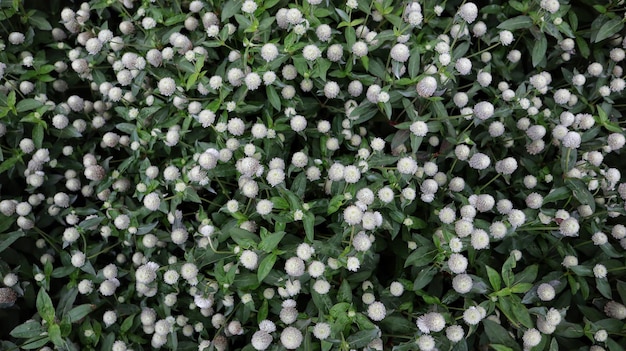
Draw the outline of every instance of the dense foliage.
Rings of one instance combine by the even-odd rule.
[[[624,179],[624,51],[624,1],[495,0],[481,4],[468,1],[198,0],[94,0],[80,4],[53,2],[49,4],[5,0],[0,2],[0,344],[2,350],[350,350],[623,350],[626,343],[626,183]]]

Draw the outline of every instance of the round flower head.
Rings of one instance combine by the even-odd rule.
[[[420,96],[425,98],[430,97],[435,93],[437,86],[437,82],[435,78],[431,76],[426,76],[417,84],[416,89],[418,93]]]
[[[468,2],[464,4],[459,8],[459,16],[469,24],[473,23],[476,19],[478,15],[478,10],[477,6],[473,3],[472,2]]]
[[[301,344],[303,340],[303,336],[301,332],[297,328],[293,327],[286,327],[281,333],[280,339],[282,344],[286,349],[291,350],[297,349]]]
[[[175,80],[169,77],[165,77],[160,80],[158,84],[159,91],[165,96],[169,96],[173,95],[173,94],[176,89],[176,85]]]
[[[410,54],[409,48],[404,44],[400,43],[394,45],[391,50],[390,53],[391,58],[396,61],[401,62],[405,62],[409,60]]]

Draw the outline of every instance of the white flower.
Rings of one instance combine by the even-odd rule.
[[[596,278],[601,279],[607,278],[606,277],[608,272],[606,267],[604,265],[600,264],[596,264],[593,268],[593,273]]]
[[[565,219],[560,223],[559,228],[560,231],[563,236],[570,237],[578,236],[578,231],[579,233],[580,226],[577,219],[573,217],[570,217]]]
[[[23,33],[17,32],[13,32],[9,34],[8,39],[11,44],[16,45],[22,44],[25,40],[25,36]]]
[[[471,61],[469,59],[462,57],[457,60],[455,64],[455,69],[462,75],[467,75],[471,73],[472,65]]]
[[[410,52],[409,49],[405,44],[399,43],[395,45],[391,48],[390,54],[391,58],[396,61],[405,63],[409,58],[410,56]]]
[[[258,6],[255,1],[251,0],[246,0],[242,5],[241,10],[242,8],[242,12],[251,14],[255,12]]]
[[[331,328],[329,324],[324,322],[317,322],[313,329],[313,334],[316,338],[320,340],[324,340],[328,338],[329,337],[331,332]]]
[[[557,12],[560,8],[560,4],[558,0],[541,0],[540,5],[541,8],[553,14]]]
[[[425,98],[430,97],[435,93],[437,86],[437,82],[435,78],[431,76],[426,76],[416,85],[416,89],[418,93],[420,96]]]
[[[358,271],[358,270],[360,267],[360,262],[358,258],[353,256],[352,256],[347,259],[347,263],[346,265],[348,270],[354,272]]]
[[[507,30],[504,30],[499,33],[499,39],[501,43],[503,46],[507,46],[509,45],[514,41],[514,37],[512,33],[511,32]]]
[[[340,88],[337,82],[331,81],[329,81],[325,84],[324,89],[324,94],[327,98],[332,99],[337,97],[340,91]]]
[[[541,341],[542,336],[540,332],[536,329],[532,328],[525,331],[522,338],[525,348],[531,348],[538,345]]]
[[[321,55],[321,51],[317,46],[313,44],[308,44],[310,45],[305,46],[302,51],[302,54],[305,59],[309,61],[314,61],[318,59]]]
[[[362,57],[367,55],[368,53],[368,48],[366,43],[362,41],[356,41],[352,46],[352,53],[357,57]]]
[[[490,163],[491,163],[490,158],[486,155],[482,153],[476,153],[469,159],[469,164],[471,168],[479,170],[483,170],[489,167]]]
[[[290,257],[285,263],[285,272],[290,276],[294,277],[298,277],[304,274],[305,270],[305,265],[304,260],[298,257]]]
[[[476,104],[473,109],[474,116],[481,120],[485,120],[493,116],[495,110],[493,104],[487,101],[483,101]]]
[[[459,342],[459,341],[463,339],[464,335],[464,331],[462,327],[459,325],[453,325],[446,328],[446,337],[453,343]]]
[[[176,85],[175,80],[169,77],[166,77],[161,79],[158,83],[158,88],[161,93],[165,96],[169,96],[173,95],[173,94],[176,89]]]
[[[411,124],[409,128],[411,132],[415,135],[419,137],[421,137],[425,136],[428,132],[428,127],[426,123],[422,121],[416,121]]]
[[[430,335],[422,335],[416,340],[416,344],[417,344],[420,351],[434,351],[435,349],[435,339]]]
[[[261,350],[266,350],[271,344],[273,340],[273,338],[268,332],[260,330],[254,333],[251,340],[251,344],[254,348],[256,350],[263,351]]]
[[[399,160],[398,159],[397,167],[398,171],[402,174],[413,174],[417,172],[418,166],[416,161],[410,157],[404,157]]]
[[[463,316],[464,321],[469,325],[476,325],[484,318],[483,314],[484,310],[482,307],[478,306],[471,306],[466,310],[464,311]]]
[[[344,221],[349,225],[356,225],[360,223],[361,221],[363,216],[363,212],[358,207],[354,205],[350,205],[343,211]]]
[[[470,24],[475,21],[478,15],[478,9],[477,7],[474,3],[468,2],[464,4],[459,8],[459,16],[469,24]]]
[[[160,203],[160,197],[157,193],[153,192],[144,197],[143,202],[144,206],[151,211],[155,211],[159,209]]]
[[[286,327],[281,333],[280,339],[282,344],[286,349],[290,350],[297,349],[301,344],[303,340],[303,336],[301,332],[297,328],[293,327]]]
[[[468,261],[466,257],[461,254],[457,253],[452,253],[454,254],[451,254],[449,259],[447,262],[447,264],[449,268],[452,272],[457,274],[464,273],[466,270],[468,265]]]
[[[71,257],[71,265],[77,268],[84,266],[86,259],[86,255],[83,253],[79,251],[76,251]]]
[[[261,84],[261,78],[258,73],[252,72],[248,74],[247,74],[244,80],[247,88],[249,89],[247,90],[253,91],[257,89]]]
[[[472,277],[466,274],[459,274],[454,277],[452,281],[453,285],[453,289],[458,293],[461,294],[465,294],[471,291],[471,290],[473,286],[473,282]]]
[[[241,254],[239,261],[246,268],[250,270],[254,270],[257,268],[258,264],[258,256],[254,251],[248,250],[244,250]]]
[[[103,321],[106,327],[108,327],[114,324],[117,320],[117,315],[114,311],[108,310],[110,311],[106,311],[103,315]]]
[[[543,283],[538,286],[537,290],[537,294],[540,300],[545,301],[550,301],[554,299],[556,295],[555,289],[552,285],[545,283]]]
[[[377,194],[380,200],[384,203],[389,203],[393,201],[394,197],[394,193],[392,189],[386,186],[380,189]]]
[[[367,309],[368,317],[374,321],[379,321],[383,320],[386,316],[386,309],[383,303],[378,301],[377,301],[370,304]]]

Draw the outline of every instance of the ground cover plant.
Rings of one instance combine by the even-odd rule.
[[[509,1],[279,0],[93,0],[85,3],[2,0],[0,8],[0,350],[422,350],[623,350],[626,343],[626,206],[624,109],[625,7],[622,1],[513,0]]]

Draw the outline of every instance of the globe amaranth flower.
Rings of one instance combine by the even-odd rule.
[[[176,89],[176,84],[173,78],[167,77],[161,79],[158,83],[158,88],[162,95],[167,96],[172,96]]]

